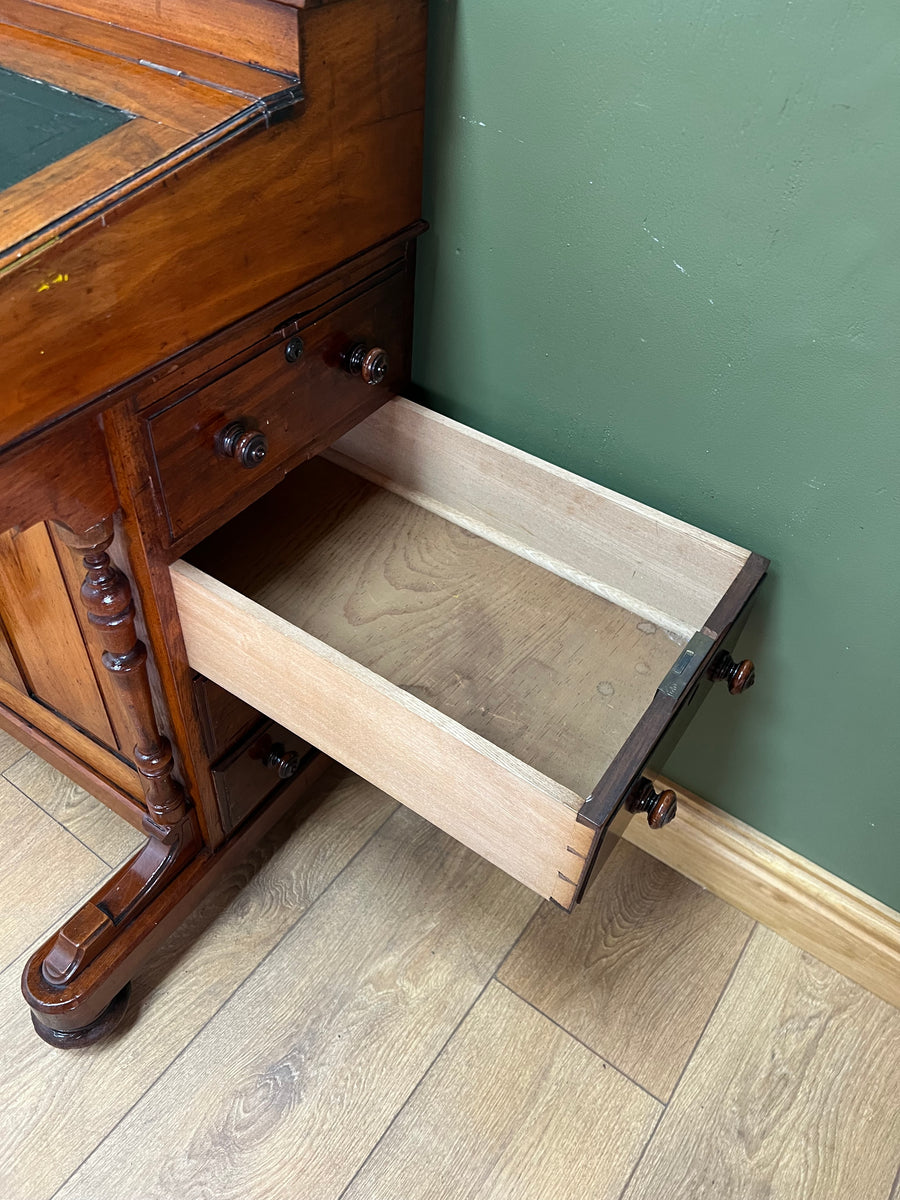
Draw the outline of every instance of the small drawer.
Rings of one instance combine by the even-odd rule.
[[[214,761],[224,754],[254,726],[261,721],[261,714],[243,700],[201,676],[196,676],[193,684],[198,713],[200,717],[206,751],[210,761]]]
[[[605,855],[628,812],[651,803],[657,819],[666,812],[642,787],[642,774],[666,749],[715,676],[727,675],[727,649],[768,563],[756,555],[402,400],[394,400],[340,440],[327,455],[298,469],[280,487],[170,568],[190,663],[203,673],[416,811],[542,895],[571,908],[595,860]],[[730,672],[733,691],[747,679]]]
[[[286,787],[300,772],[310,755],[315,753],[309,745],[290,731],[269,720],[254,729],[242,743],[213,766],[212,774],[225,833],[230,833],[265,800]]]
[[[402,261],[341,303],[334,302],[301,318],[283,321],[277,336],[262,340],[263,349],[202,387],[182,394],[152,412],[146,423],[171,542],[186,545],[260,496],[298,462],[318,452],[390,398],[408,372],[410,273]]]

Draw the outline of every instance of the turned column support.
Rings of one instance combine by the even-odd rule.
[[[82,557],[86,574],[81,589],[81,598],[91,624],[98,632],[103,645],[102,662],[126,696],[136,739],[132,754],[138,772],[149,817],[154,826],[164,829],[177,825],[185,819],[187,804],[182,787],[174,776],[171,746],[158,728],[147,668],[147,649],[137,636],[135,625],[135,609],[129,580],[110,558],[108,552],[114,533],[111,517],[81,535],[60,527],[62,540]]]
[[[132,753],[147,810],[143,823],[149,840],[56,934],[28,963],[22,987],[31,1006],[36,1030],[55,1045],[84,1045],[96,1039],[124,1014],[124,1001],[97,1015],[88,987],[82,994],[78,985],[82,975],[165,888],[196,855],[202,843],[196,817],[174,772],[173,749],[157,723],[147,666],[147,649],[137,636],[132,590],[126,575],[111,561],[108,551],[115,534],[111,517],[79,535],[61,526],[62,540],[84,559],[85,577],[79,594],[103,648],[102,661],[125,695],[135,740]],[[52,1025],[63,991],[67,996],[65,1029]],[[85,1018],[83,1025],[77,1015],[83,1006]]]

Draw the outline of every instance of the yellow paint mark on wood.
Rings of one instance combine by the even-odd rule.
[[[55,277],[41,284],[37,290],[39,293],[50,289],[51,286],[57,284],[68,281],[69,277],[68,273],[58,273]]]

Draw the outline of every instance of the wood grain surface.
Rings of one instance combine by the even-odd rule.
[[[71,835],[5,778],[0,777],[0,808],[4,828],[16,834],[5,840],[0,885],[0,964],[6,965],[33,943],[109,873],[107,865],[94,853],[74,840]],[[17,996],[20,1007],[20,1029],[29,1023],[27,1010],[22,1007],[21,996]]]
[[[246,98],[165,72],[161,72],[81,46],[60,42],[30,30],[4,25],[0,42],[0,64],[9,69],[180,131],[186,134],[197,134],[247,106]]]
[[[240,61],[258,63],[270,68],[296,72],[299,67],[297,15],[263,0],[219,0],[214,6],[199,0],[67,0],[67,8],[71,11],[194,47]]]
[[[4,772],[11,766],[20,760],[27,752],[21,743],[0,728],[0,772]]]
[[[376,481],[541,564],[686,638],[703,626],[748,557],[748,551],[406,400],[398,397],[337,442],[333,452],[354,461]]]
[[[226,1200],[302,1193],[304,1200],[333,1200],[352,1177],[478,995],[537,903],[531,894],[403,808],[398,810],[265,964],[218,1013],[153,1089],[58,1194],[60,1200],[92,1200],[126,1193],[132,1180],[141,1180],[141,1200],[194,1194]]]
[[[5,396],[0,422],[0,440],[17,438],[133,376],[415,222],[420,215],[425,18],[424,0],[371,0],[361,21],[358,4],[343,3],[313,11],[305,19],[305,105],[271,128],[262,109],[207,126],[215,137],[205,153],[158,180],[151,194],[129,197],[56,241],[46,242],[0,279],[0,303],[4,316]],[[66,358],[66,388],[60,389],[56,355],[34,354],[34,328],[82,350]],[[276,13],[297,27],[297,12],[278,8]],[[224,9],[197,4],[207,13]]]
[[[654,1129],[663,1107],[503,986],[491,983],[344,1196],[343,1200],[475,1200],[569,1200],[574,1197],[618,1200],[622,1184]],[[595,1133],[586,1135],[586,1114]]]
[[[584,798],[594,786],[649,703],[679,651],[680,643],[652,624],[413,503],[326,462],[314,460],[293,473],[280,487],[189,555],[191,562]]]
[[[23,679],[7,634],[2,622],[2,615],[0,615],[0,679],[11,688],[24,694],[27,690],[26,685]]]
[[[5,706],[0,714],[0,719],[10,733],[16,734],[15,726],[23,731],[22,739],[30,748],[37,749],[35,742],[51,742],[62,748],[102,777],[97,787],[103,787],[106,781],[127,798],[135,797],[131,805],[135,820],[139,825],[143,811],[137,799],[141,794],[136,770],[133,766],[60,716],[52,709],[22,693],[0,678],[0,705]],[[112,801],[112,807],[116,809],[116,802]]]
[[[85,216],[84,206],[111,189],[130,180],[173,152],[187,141],[185,133],[143,118],[136,118],[103,137],[102,148],[93,143],[46,167],[0,193],[0,219],[2,223],[2,249],[15,246],[36,232],[52,227],[59,234]],[[60,190],[66,198],[60,213]]]
[[[332,794],[314,812],[288,817],[177,931],[134,985],[131,1014],[121,1035],[86,1051],[61,1054],[33,1036],[17,982],[23,959],[4,973],[0,1007],[0,1022],[10,1035],[0,1041],[0,1093],[17,1095],[15,1108],[0,1116],[0,1185],[5,1200],[48,1200],[204,1026],[393,811],[394,803],[370,788],[360,789],[332,775]],[[144,1200],[143,1190],[135,1191],[135,1175],[129,1167],[117,1194],[129,1200]],[[257,1034],[266,1024],[259,1013],[253,1027]],[[72,838],[59,829],[60,836],[77,848]],[[28,915],[29,928],[34,932],[34,913]],[[43,822],[53,823],[35,808]]]
[[[900,1013],[764,929],[758,928],[623,1200],[720,1200],[724,1197],[758,1200],[876,1200],[889,1194],[900,1157]]]
[[[590,829],[574,821],[582,803],[632,731],[679,652],[680,642],[650,622],[392,492],[319,459],[289,475],[284,483],[193,551],[171,571],[190,665],[382,788],[542,895],[570,905],[590,846]]]
[[[505,987],[480,984],[533,914],[534,900],[402,811],[384,827],[395,806],[371,788],[337,770],[321,786],[317,809],[292,813],[169,940],[135,985],[133,1016],[112,1042],[75,1053],[59,1053],[33,1037],[19,991],[20,958],[0,961],[0,1184],[2,1200],[208,1198],[264,1196],[266,1200],[348,1199],[479,1196],[522,1200],[595,1195],[636,1200],[897,1200],[897,1013],[764,930],[756,932],[729,982],[647,1147],[647,1114],[661,1109],[654,1099]],[[18,913],[32,934],[35,911],[56,924],[100,864],[65,830],[0,779],[0,851],[32,885],[34,911]],[[638,974],[623,955],[608,966],[610,994],[621,977],[622,1038],[644,1044]],[[682,929],[682,906],[661,889],[645,917],[662,946],[672,946],[665,915]],[[648,943],[634,949],[651,995],[658,991],[665,968]],[[13,795],[33,813],[22,840]],[[629,868],[642,879],[647,861],[632,851]],[[55,849],[49,874],[42,867],[47,844]]]
[[[214,53],[196,49],[181,42],[169,40],[173,28],[167,24],[165,38],[135,31],[110,21],[110,4],[94,5],[95,17],[78,15],[78,0],[68,0],[67,10],[48,6],[35,0],[3,0],[3,18],[6,23],[50,35],[60,40],[94,48],[118,57],[169,68],[193,80],[210,83],[228,90],[254,96],[266,95],[278,85],[270,70],[223,57],[220,44]],[[204,11],[215,19],[227,10],[222,3],[213,10]],[[232,32],[240,36],[240,27]],[[90,1],[83,7],[91,8]]]
[[[576,910],[569,915],[547,906],[542,908],[498,974],[500,980],[662,1101],[667,1101],[753,927],[752,920],[631,846],[620,842]]]
[[[32,695],[69,719],[108,747],[116,748],[116,742],[60,566],[46,525],[35,525],[25,531],[0,533],[0,611],[3,622]]]
[[[61,774],[33,752],[29,752],[4,771],[5,778],[31,798],[34,803],[61,825],[110,867],[117,867],[146,840],[146,835],[124,821],[76,784]]]

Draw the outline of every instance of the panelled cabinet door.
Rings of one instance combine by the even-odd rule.
[[[32,723],[35,727],[94,766],[103,775],[135,797],[140,795],[135,772],[127,758],[130,733],[120,703],[112,691],[77,596],[82,576],[67,547],[58,542],[48,525],[38,524],[21,531],[0,533],[0,701]]]
[[[9,637],[0,619],[0,683],[20,693],[26,693],[26,687],[17,663]]]
[[[29,694],[108,746],[115,746],[115,740],[74,609],[47,525],[40,524],[18,533],[7,532],[0,537],[0,612]]]

